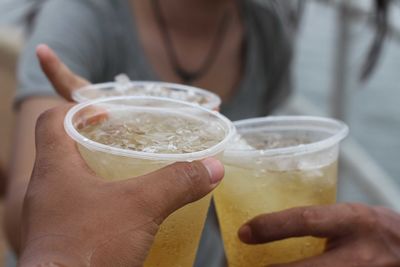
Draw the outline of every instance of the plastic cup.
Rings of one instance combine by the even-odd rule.
[[[239,121],[235,123],[239,137],[227,148],[223,159],[226,171],[224,180],[214,193],[214,198],[221,228],[224,245],[230,267],[258,267],[295,261],[322,253],[325,247],[325,240],[311,237],[289,239],[268,244],[253,246],[242,243],[237,236],[238,229],[247,221],[261,214],[270,213],[284,210],[292,207],[330,204],[336,202],[337,166],[339,143],[348,135],[348,127],[343,123],[332,119],[313,117],[266,117]]]
[[[217,112],[213,111],[185,102],[163,98],[147,97],[115,97],[86,102],[76,105],[67,113],[64,124],[66,131],[72,139],[76,141],[81,154],[90,168],[100,176],[110,180],[119,180],[139,176],[156,170],[175,162],[200,160],[205,158],[222,156],[223,151],[235,134],[235,128],[229,120]],[[202,199],[186,206],[173,213],[162,224],[144,266],[148,267],[161,266],[169,267],[192,266],[204,224],[211,196],[209,195]],[[168,145],[164,140],[172,140]],[[210,141],[215,135],[215,140]],[[196,141],[198,137],[202,141]]]
[[[188,102],[199,105],[211,110],[218,110],[221,103],[221,100],[219,96],[211,92],[195,87],[171,83],[143,81],[130,81],[126,82],[112,82],[87,86],[73,92],[72,97],[75,101],[79,103],[100,98],[122,96],[141,96],[164,97]]]

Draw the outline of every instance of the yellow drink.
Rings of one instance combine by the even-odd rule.
[[[76,106],[67,114],[65,121],[65,128],[69,135],[78,142],[78,149],[90,168],[103,178],[111,180],[119,180],[139,176],[159,169],[175,162],[198,160],[221,154],[234,133],[234,128],[230,121],[221,115],[195,105],[166,99],[146,97],[124,97],[98,100]],[[162,223],[144,265],[146,267],[189,267],[193,265],[209,205],[211,196],[209,195],[174,212]]]
[[[274,212],[298,206],[329,204],[334,203],[336,198],[337,163],[333,163],[321,168],[304,171],[264,171],[248,169],[235,166],[226,165],[226,174],[223,181],[216,191],[214,197],[221,228],[225,249],[230,267],[249,267],[266,266],[273,264],[290,262],[322,253],[325,246],[325,240],[311,237],[289,239],[265,245],[246,245],[240,241],[237,234],[238,230],[244,223],[260,214]]]
[[[343,123],[330,119],[311,117],[268,117],[241,121],[234,123],[240,136],[225,152],[224,161],[226,171],[224,180],[215,191],[214,196],[215,202],[229,267],[260,267],[296,261],[322,253],[325,247],[325,240],[311,237],[293,238],[260,245],[248,245],[241,242],[238,237],[238,231],[242,225],[258,215],[280,211],[295,207],[304,206],[333,204],[336,200],[338,144],[347,134],[348,128]]]

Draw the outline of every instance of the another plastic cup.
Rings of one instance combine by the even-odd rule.
[[[125,82],[112,82],[87,86],[73,92],[72,97],[75,101],[80,103],[85,101],[108,97],[125,96],[143,96],[164,97],[196,104],[211,110],[218,110],[221,103],[221,100],[219,96],[211,92],[195,87],[171,83],[143,81],[129,81]]]
[[[343,123],[332,119],[313,117],[267,117],[240,121],[235,123],[239,136],[230,147],[226,149],[224,157],[226,172],[225,178],[214,194],[215,201],[226,253],[230,267],[258,267],[295,261],[321,253],[325,247],[325,240],[311,237],[295,238],[264,245],[246,245],[240,241],[237,234],[240,226],[257,215],[279,211],[298,206],[319,205],[330,204],[336,202],[337,166],[339,143],[348,135],[348,127]]]
[[[185,102],[163,98],[147,97],[116,97],[92,101],[80,104],[72,108],[65,117],[65,131],[76,141],[81,154],[91,169],[104,178],[112,180],[125,179],[145,174],[175,162],[200,160],[208,157],[221,155],[227,145],[234,135],[235,129],[232,123],[219,113]],[[149,267],[157,266],[164,267],[192,266],[205,220],[211,197],[209,196],[176,211],[163,222],[144,266]]]

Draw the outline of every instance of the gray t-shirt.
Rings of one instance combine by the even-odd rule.
[[[41,71],[35,53],[35,47],[42,42],[48,44],[73,71],[94,83],[110,81],[118,74],[125,73],[133,80],[159,80],[146,57],[138,37],[136,26],[127,0],[51,0],[43,8],[37,18],[35,27],[27,43],[21,58],[18,73],[19,86],[16,101],[19,102],[30,96],[47,95],[54,95],[55,93],[51,85]],[[243,76],[234,96],[229,102],[222,105],[222,112],[233,120],[266,115],[282,102],[289,93],[289,67],[292,55],[291,46],[291,40],[287,28],[283,23],[282,17],[276,7],[280,1],[265,1],[239,0],[245,25],[245,45]],[[220,266],[223,256],[222,246],[215,221],[215,214],[210,212],[199,251],[196,267],[209,267]]]
[[[160,80],[146,57],[141,43],[138,37],[136,26],[127,0],[50,0],[43,8],[37,17],[35,29],[29,38],[21,58],[18,73],[19,87],[17,93],[17,102],[31,96],[55,94],[54,90],[40,69],[35,53],[35,47],[42,42],[49,45],[73,71],[94,83],[112,81],[117,74],[126,73],[133,80]],[[245,54],[243,76],[234,96],[230,101],[222,106],[222,112],[233,120],[267,114],[283,101],[289,92],[289,67],[292,53],[290,40],[287,31],[279,12],[276,7],[280,1],[266,1],[238,0],[243,5],[242,10],[245,26]]]

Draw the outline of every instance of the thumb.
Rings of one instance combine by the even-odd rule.
[[[45,74],[59,95],[61,95],[65,99],[72,102],[71,96],[72,92],[77,89],[90,84],[88,81],[77,75],[71,71],[47,45],[42,44],[37,47],[36,52],[42,69]]]
[[[217,186],[224,176],[224,168],[222,164],[219,160],[213,158],[209,158],[201,161],[178,163],[173,164],[150,174],[124,181],[121,183],[133,183],[135,188],[140,187],[139,191],[145,203],[148,203],[151,208],[152,216],[159,224],[173,212],[189,203],[196,201],[207,195]]]

